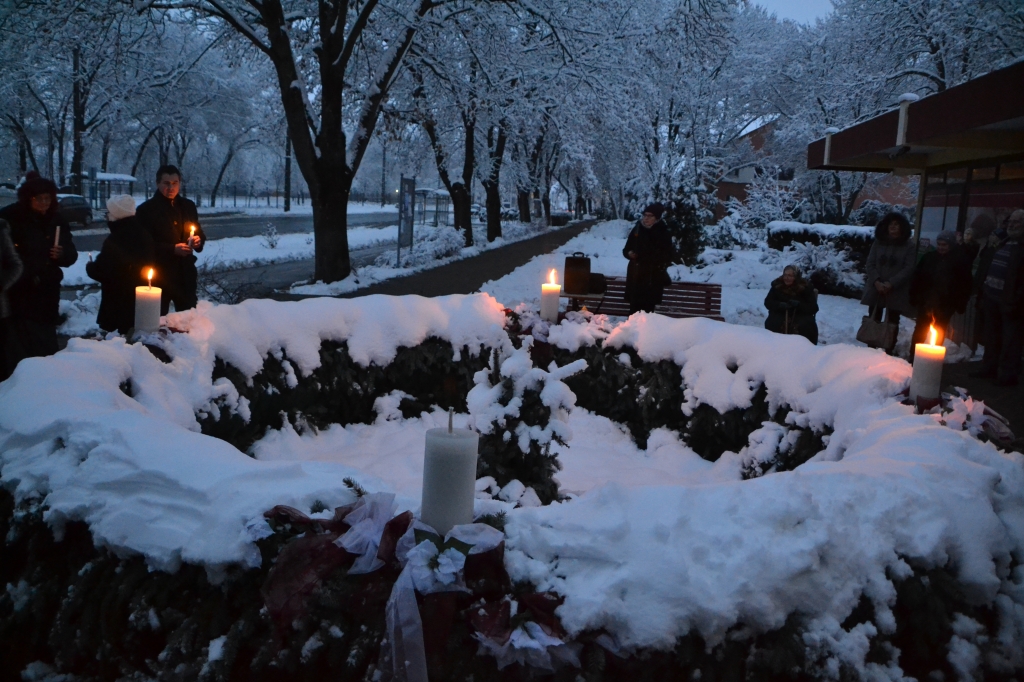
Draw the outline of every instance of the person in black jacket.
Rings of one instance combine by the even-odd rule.
[[[980,264],[975,278],[979,302],[984,318],[983,344],[985,348],[981,369],[971,376],[995,379],[997,385],[1014,386],[1018,385],[1024,334],[1024,208],[1012,212],[1007,220],[1005,237],[996,245],[982,251]]]
[[[18,190],[18,201],[0,210],[0,218],[7,221],[15,248],[23,267],[22,276],[9,288],[10,315],[7,320],[5,375],[9,374],[23,358],[51,355],[57,353],[58,345],[56,329],[59,319],[60,284],[63,278],[62,268],[74,264],[78,256],[68,224],[59,216],[56,184],[30,171]]]
[[[941,345],[953,314],[965,312],[972,290],[972,283],[969,260],[962,251],[955,249],[955,235],[949,231],[943,231],[936,238],[936,250],[925,254],[918,263],[911,281],[909,292],[909,303],[917,308],[916,324],[912,339],[910,360],[913,361],[915,344],[928,341],[930,327],[934,325],[937,332],[937,343]]]
[[[800,334],[816,345],[818,338],[818,328],[816,322],[816,314],[819,309],[817,302],[817,292],[810,283],[803,279],[797,266],[789,265],[784,268],[782,276],[773,281],[764,303],[769,313],[765,323],[765,328],[776,333],[789,334]]]
[[[0,219],[0,380],[7,378],[6,343],[6,319],[10,314],[10,308],[7,291],[21,276],[23,267],[10,235],[10,228],[5,220]]]
[[[161,314],[166,316],[173,301],[176,311],[182,311],[196,306],[198,277],[194,252],[201,252],[206,242],[206,236],[199,222],[197,209],[195,203],[180,195],[181,173],[177,167],[169,165],[159,167],[157,174],[157,191],[154,196],[139,206],[135,218],[152,238],[156,274],[153,285],[162,287]]]
[[[666,226],[661,219],[665,207],[659,203],[653,203],[645,208],[641,218],[630,232],[622,254],[629,260],[625,293],[625,297],[630,306],[630,314],[640,311],[652,312],[662,299],[664,288],[670,281],[666,268],[673,261],[673,246]]]
[[[97,323],[102,329],[127,334],[134,326],[135,304],[135,287],[148,284],[143,272],[153,265],[153,244],[149,233],[141,228],[136,219],[135,200],[129,195],[112,196],[107,202],[109,235],[104,242],[96,260],[86,265],[87,275],[102,284],[101,301],[97,316]]]

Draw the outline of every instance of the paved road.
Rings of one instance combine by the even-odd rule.
[[[312,217],[308,215],[251,216],[238,214],[204,216],[200,217],[205,232],[210,240],[232,237],[246,237],[260,235],[269,223],[273,223],[279,233],[311,233],[313,229]],[[94,223],[86,230],[72,230],[75,245],[80,250],[99,250],[108,231],[104,223]],[[348,215],[348,226],[385,227],[397,225],[397,214],[368,213]]]

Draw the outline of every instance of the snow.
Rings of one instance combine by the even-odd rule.
[[[569,500],[541,507],[478,498],[476,510],[507,510],[506,567],[514,578],[563,595],[558,614],[570,635],[603,627],[611,648],[666,647],[693,630],[714,645],[739,621],[755,632],[777,628],[794,612],[808,619],[807,644],[865,671],[869,637],[894,625],[895,578],[911,574],[906,558],[923,567],[950,566],[973,603],[995,603],[1024,630],[1023,572],[1011,556],[1024,550],[1024,456],[1004,452],[899,403],[911,373],[907,362],[848,342],[864,309],[852,301],[822,297],[823,346],[760,329],[760,304],[775,273],[756,252],[709,253],[704,268],[675,268],[672,276],[722,282],[727,323],[639,314],[625,320],[576,318],[548,331],[551,343],[572,349],[601,340],[610,348],[633,348],[644,361],[672,360],[681,366],[685,413],[704,403],[720,411],[747,406],[763,382],[771,408],[789,407],[786,426],[832,431],[823,450],[799,469],[742,481],[741,468],[784,435],[785,427],[769,422],[751,434],[748,446],[708,463],[668,430],[655,430],[645,450],[638,449],[623,426],[578,408],[556,388],[571,368],[531,370],[506,341],[503,306],[536,303],[544,273],[577,249],[591,255],[594,271],[623,274],[622,245],[628,223],[606,223],[469,296],[305,300],[294,304],[254,300],[230,307],[207,304],[166,319],[183,333],[150,337],[173,358],[169,365],[122,339],[74,340],[56,357],[27,359],[0,388],[0,478],[17,499],[46,502],[46,520],[58,534],[67,519],[86,520],[96,542],[117,552],[142,554],[155,569],[174,570],[183,560],[215,567],[228,563],[259,564],[255,541],[268,532],[261,513],[279,503],[306,509],[317,499],[329,507],[355,501],[342,479],[350,476],[372,493],[394,494],[394,510],[419,509],[424,432],[447,422],[440,408],[403,420],[394,394],[378,401],[378,420],[298,434],[289,426],[268,432],[251,448],[254,459],[199,431],[196,416],[216,399],[246,409],[230,384],[211,382],[214,358],[225,359],[251,378],[268,355],[286,352],[296,377],[317,368],[321,341],[347,341],[352,358],[361,365],[390,363],[400,346],[412,346],[433,335],[461,345],[499,347],[510,361],[502,372],[520,382],[544,382],[568,445],[551,444],[565,468],[557,476]],[[963,618],[948,652],[951,665],[962,672],[977,668],[979,629]],[[840,626],[864,594],[875,605],[876,621],[847,632]],[[481,480],[477,488],[513,500],[526,492]],[[482,428],[486,411],[454,416],[456,425]],[[132,398],[119,388],[130,377]]]
[[[855,236],[873,239],[875,234],[875,226],[842,225],[824,224],[817,223],[809,224],[792,221],[772,221],[767,224],[768,234],[787,233],[814,234],[824,237],[833,238],[841,236]]]

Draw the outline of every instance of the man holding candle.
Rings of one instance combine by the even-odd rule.
[[[153,244],[150,234],[141,228],[136,219],[135,200],[129,195],[112,196],[107,202],[109,235],[104,242],[96,260],[85,265],[87,274],[102,285],[101,301],[97,316],[97,324],[106,331],[116,331],[125,334],[135,326],[135,287],[147,283],[143,276],[144,269],[153,264]]]
[[[7,221],[17,254],[23,265],[21,277],[9,288],[10,314],[6,323],[6,368],[0,368],[0,375],[7,376],[23,358],[51,355],[58,351],[56,327],[59,319],[60,284],[64,276],[61,268],[73,265],[78,256],[69,227],[58,212],[57,187],[51,180],[42,178],[36,172],[29,172],[18,189],[18,201],[0,210],[0,219]]]
[[[1006,237],[994,248],[984,251],[976,278],[981,282],[979,301],[984,318],[983,343],[985,347],[981,370],[973,374],[975,376],[995,379],[998,386],[1014,386],[1018,385],[1024,329],[1024,254],[1021,249],[1024,238],[1024,210],[1018,209],[1009,216],[1006,226]]]
[[[197,273],[195,252],[201,252],[207,240],[199,222],[196,203],[180,195],[181,183],[181,173],[177,167],[168,164],[159,168],[157,172],[157,191],[154,196],[139,206],[137,212],[137,220],[152,238],[154,253],[154,266],[157,278],[153,281],[162,288],[161,314],[166,315],[173,301],[176,312],[195,307],[197,300]]]

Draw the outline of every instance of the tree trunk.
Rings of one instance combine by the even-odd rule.
[[[210,207],[212,208],[216,206],[216,198],[223,178],[236,152],[235,147],[230,146],[224,161],[220,168],[219,172],[210,194]]]
[[[531,223],[531,194],[529,190],[519,189],[517,191],[517,204],[521,223]]]
[[[313,199],[314,242],[315,246],[315,280],[329,283],[345,279],[351,271],[347,234],[347,209],[352,180],[351,176],[340,173],[336,174],[321,172],[318,179],[319,191]]]
[[[461,182],[452,183],[450,192],[455,222],[455,229],[465,232],[465,246],[473,246],[473,240],[471,206],[471,197],[465,184]]]
[[[84,152],[82,139],[85,127],[85,98],[82,86],[82,77],[80,65],[80,49],[76,46],[73,50],[73,91],[72,114],[72,143],[71,182],[72,192],[76,194],[82,194],[82,176],[83,156]]]
[[[488,140],[490,167],[488,175],[482,182],[485,192],[485,198],[487,229],[487,241],[491,242],[502,236],[501,221],[500,174],[507,137],[504,124],[497,126],[492,126],[488,131]]]
[[[385,207],[386,197],[386,176],[387,154],[387,145],[382,135],[380,139],[382,154],[381,185],[380,188],[381,195],[380,202],[381,207]]]

